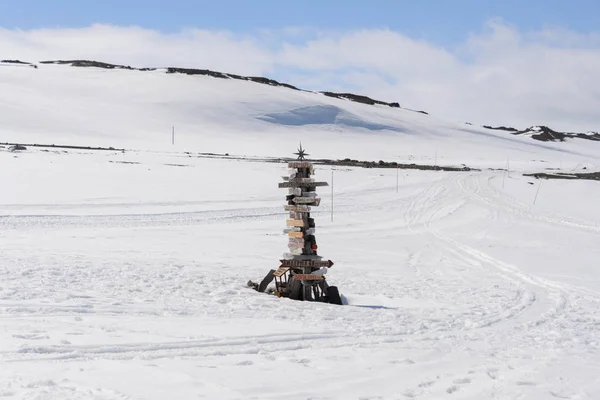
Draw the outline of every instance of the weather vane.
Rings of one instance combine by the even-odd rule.
[[[305,156],[308,156],[309,154],[305,152],[305,151],[302,147],[301,143],[300,141],[300,145],[297,153],[293,153],[296,154],[298,156],[297,160],[305,160]]]

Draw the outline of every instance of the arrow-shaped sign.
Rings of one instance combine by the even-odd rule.
[[[321,200],[320,198],[304,197],[295,197],[295,198],[291,200],[297,203],[304,204],[308,204],[316,206],[319,206]]]
[[[330,260],[280,260],[281,264],[281,267],[289,267],[293,268],[308,267],[319,267],[317,268],[325,267],[330,268],[335,264]]]
[[[294,279],[299,280],[322,280],[324,279],[323,275],[319,274],[295,274],[297,275],[293,275]]]
[[[287,220],[286,221],[286,225],[292,227],[304,227],[304,222],[303,220],[289,219]]]
[[[309,206],[305,205],[287,205],[283,207],[285,211],[294,212],[310,212],[311,210]]]
[[[302,182],[290,181],[288,182],[283,182],[278,184],[279,189],[280,188],[302,187],[315,187],[328,186],[328,182]]]

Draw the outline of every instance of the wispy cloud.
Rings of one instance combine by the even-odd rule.
[[[191,29],[171,34],[135,27],[96,25],[80,29],[0,30],[0,57],[38,61],[45,59],[90,59],[137,66],[177,66],[205,68],[249,75],[266,75],[311,89],[341,90],[345,88],[385,100],[399,102],[402,106],[426,110],[442,118],[476,123],[509,124],[524,127],[533,124],[548,124],[558,129],[600,130],[600,35],[596,33],[582,33],[551,27],[538,31],[525,32],[501,21],[491,20],[478,32],[474,32],[462,43],[452,48],[446,48],[389,30],[362,30],[347,32],[320,31],[313,28],[288,28],[280,31],[266,30],[242,35],[229,32]]]

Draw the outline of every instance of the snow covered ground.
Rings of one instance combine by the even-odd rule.
[[[493,399],[596,399],[600,397],[600,208],[600,183],[591,181],[538,180],[521,175],[551,168],[580,172],[600,169],[600,145],[583,141],[549,144],[446,122],[407,111],[368,106],[252,83],[124,71],[83,70],[57,66],[0,69],[0,141],[100,145],[128,148],[126,152],[30,148],[14,154],[0,147],[0,397],[36,399]],[[335,262],[327,281],[339,287],[347,306],[297,302],[257,293],[244,287],[247,279],[260,280],[286,250],[284,192],[276,186],[287,170],[286,164],[198,157],[184,151],[213,151],[244,155],[289,156],[301,138],[309,153],[331,158],[344,157],[476,166],[481,171],[445,172],[317,166],[316,177],[329,182],[334,171],[335,211],[331,222],[329,188],[322,188],[323,203],[315,215],[320,254]],[[175,146],[170,146],[170,125],[189,127]],[[300,118],[314,123],[289,125]]]

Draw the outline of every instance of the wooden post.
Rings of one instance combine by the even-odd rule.
[[[536,194],[534,198],[533,205],[535,205],[538,195],[539,192],[542,184],[542,178],[540,178],[540,182],[537,189]]]
[[[334,218],[334,189],[333,185],[334,181],[334,172],[332,168],[331,175],[331,222],[333,222]]]

